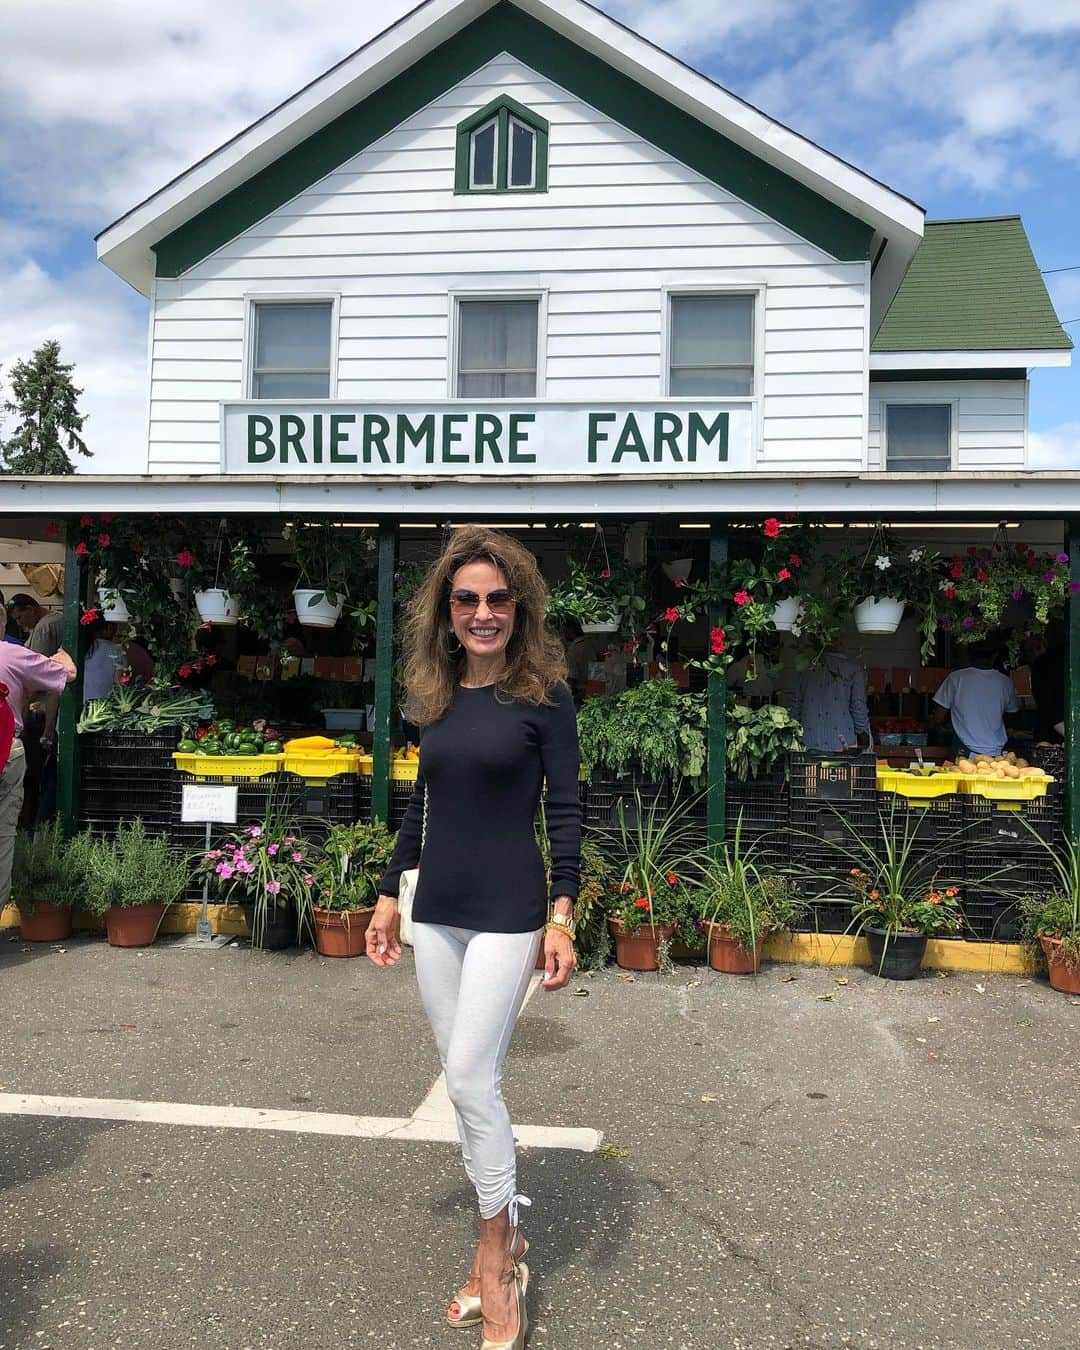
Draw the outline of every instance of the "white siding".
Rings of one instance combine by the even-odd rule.
[[[661,397],[664,390],[664,287],[764,285],[759,455],[762,469],[859,471],[865,463],[868,271],[864,263],[841,263],[505,55],[494,61],[178,279],[158,281],[153,338],[149,448],[150,470],[215,469],[219,458],[217,401],[244,397],[245,296],[316,293],[340,295],[337,397],[344,400],[443,399],[449,390],[449,291],[521,288],[547,292],[546,397],[555,400],[629,400]],[[455,125],[504,91],[550,121],[549,192],[530,196],[454,196]]]
[[[964,471],[1026,469],[1027,380],[967,380],[956,378],[951,380],[915,381],[882,381],[875,378],[870,385],[868,460],[870,470],[885,469],[885,452],[882,443],[882,405],[891,401],[949,403],[952,407],[953,468]]]

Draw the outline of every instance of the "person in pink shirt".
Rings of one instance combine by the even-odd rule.
[[[9,901],[16,829],[23,798],[23,784],[26,764],[24,748],[19,737],[23,727],[23,710],[28,696],[40,691],[59,695],[76,676],[76,668],[71,658],[61,646],[52,656],[45,656],[26,648],[8,643],[0,643],[0,680],[8,689],[8,699],[14,718],[16,738],[12,743],[7,762],[0,774],[0,910]]]

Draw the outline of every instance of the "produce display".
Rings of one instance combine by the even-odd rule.
[[[1012,751],[1004,755],[994,757],[984,754],[970,758],[960,757],[955,764],[955,768],[964,775],[979,775],[1002,779],[1030,778],[1047,781],[1049,777],[1043,769],[1030,765],[1026,759],[1019,757]],[[952,767],[951,763],[947,763],[946,767]]]
[[[208,757],[240,755],[247,756],[282,753],[283,747],[280,734],[260,717],[249,726],[239,725],[227,718],[223,718],[197,731],[193,738],[186,738],[177,745],[178,752]]]

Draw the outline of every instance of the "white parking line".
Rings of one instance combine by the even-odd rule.
[[[361,1116],[333,1113],[116,1099],[0,1093],[0,1115],[24,1115],[63,1119],[91,1119],[211,1128],[237,1129],[458,1144],[459,1140],[452,1106],[442,1073],[425,1099],[410,1118]],[[602,1141],[602,1132],[590,1129],[534,1125],[513,1125],[516,1143],[528,1147],[595,1152]],[[529,987],[526,1004],[539,984],[539,976]]]

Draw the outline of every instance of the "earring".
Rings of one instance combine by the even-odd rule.
[[[456,656],[463,650],[463,646],[453,630],[449,630],[447,636],[447,650],[451,656]]]

